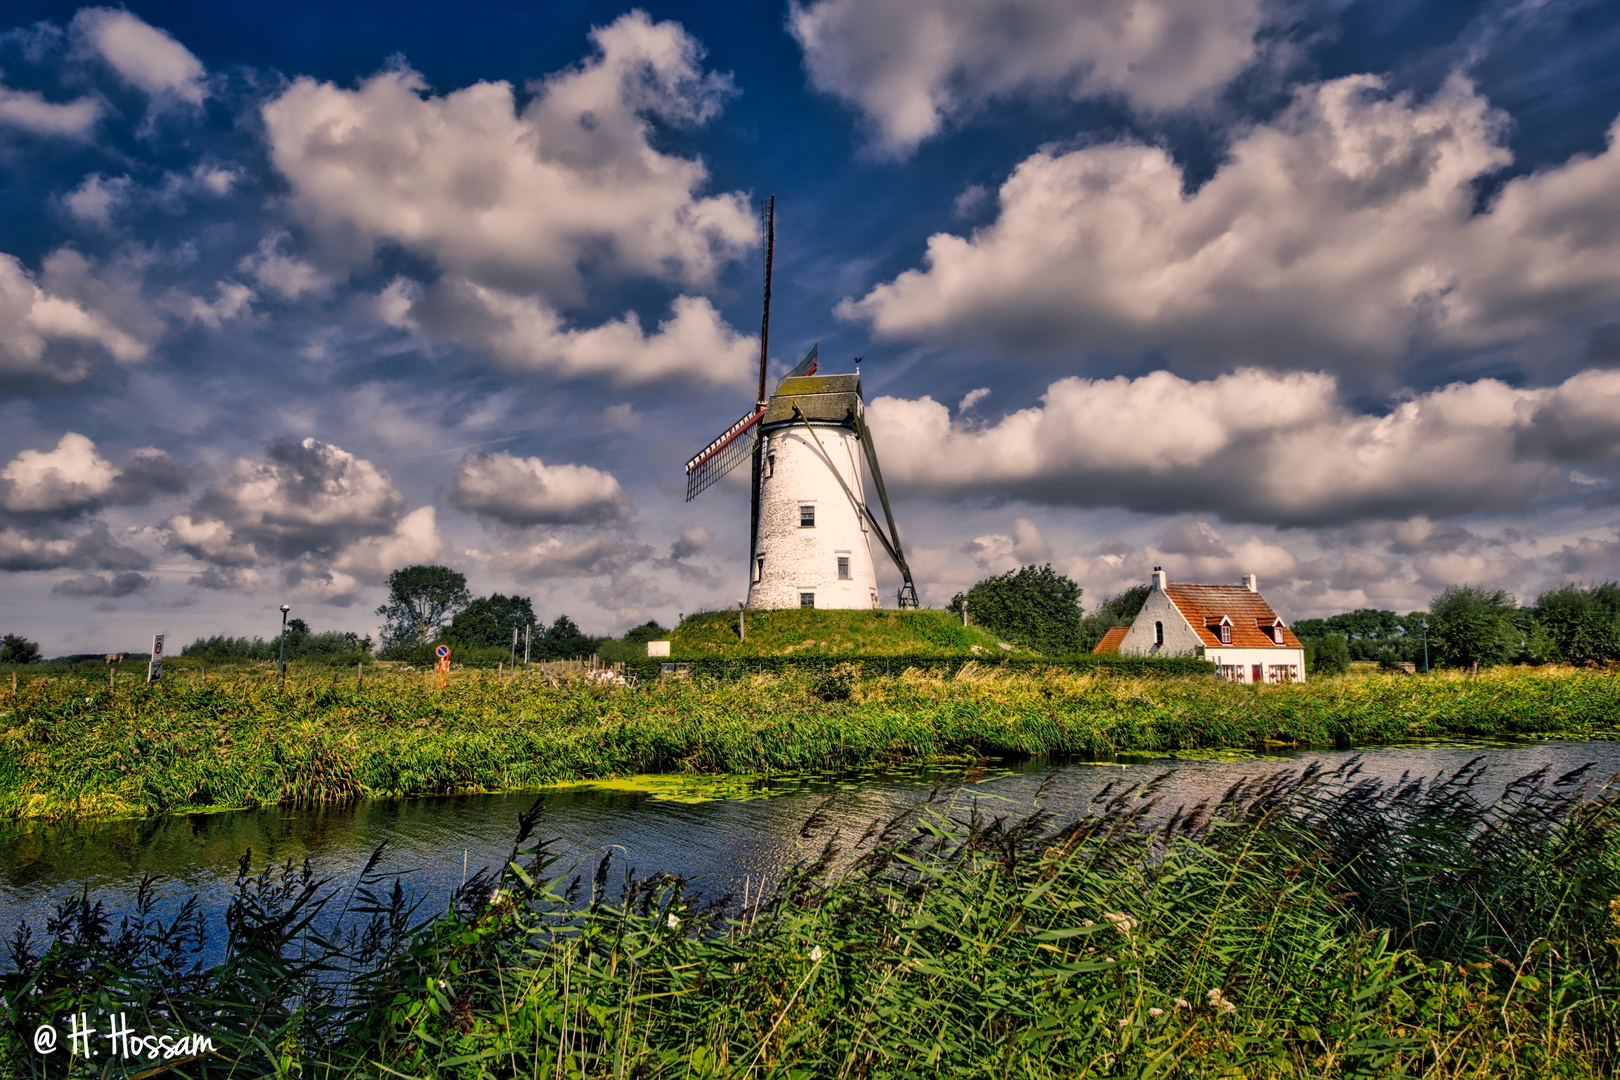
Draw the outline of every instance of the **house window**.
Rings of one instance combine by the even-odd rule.
[[[1220,630],[1219,637],[1222,644],[1230,644],[1232,639],[1231,636],[1231,624],[1223,622],[1220,626]]]
[[[1162,621],[1156,621],[1154,625],[1155,627],[1155,645],[1164,645],[1164,625]]]
[[[812,592],[801,592],[799,595],[801,608],[815,608],[815,594]]]
[[[849,580],[851,576],[850,571],[850,557],[846,555],[839,555],[837,558],[837,575],[840,580]]]
[[[815,527],[815,509],[814,505],[800,505],[800,527],[805,528]]]
[[[763,555],[756,558],[754,569],[753,581],[757,583],[762,581],[764,559]]]
[[[1277,624],[1272,627],[1272,638],[1275,644],[1280,645],[1284,644],[1284,638],[1283,625]]]

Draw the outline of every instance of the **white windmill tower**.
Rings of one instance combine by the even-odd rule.
[[[686,464],[688,502],[747,459],[752,458],[752,502],[748,608],[871,608],[880,606],[870,541],[875,537],[902,575],[897,606],[917,608],[917,593],[901,547],[866,420],[857,359],[853,375],[818,375],[816,347],[766,396],[771,273],[774,254],[774,196],[766,215],[765,303],[762,323],[759,395],[755,406]],[[887,533],[868,508],[864,495],[868,470],[886,517]]]

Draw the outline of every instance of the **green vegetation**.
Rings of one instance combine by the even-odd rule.
[[[1620,1022],[1614,897],[1620,893],[1620,804],[1584,801],[1578,775],[1522,777],[1492,803],[1472,770],[1441,781],[1384,787],[1338,775],[1298,774],[1236,789],[1214,810],[1153,817],[1152,788],[1123,792],[1093,815],[1055,828],[1043,817],[965,818],[939,802],[876,823],[848,854],[832,839],[763,898],[727,898],[699,908],[667,873],[612,886],[611,857],[573,877],[546,848],[539,807],[522,817],[509,861],[466,882],[444,912],[421,917],[401,889],[371,872],[335,888],[290,865],[253,874],[245,860],[227,916],[224,958],[210,968],[195,962],[208,920],[196,902],[163,921],[144,895],[117,928],[87,895],[59,907],[43,942],[19,934],[1,989],[0,1053],[10,1076],[63,1075],[29,1043],[37,1024],[113,1001],[139,1032],[207,1032],[216,1054],[168,1064],[178,1076],[759,1078],[1116,1077],[1596,1077],[1613,1075]],[[108,1076],[148,1066],[102,1058]],[[815,815],[803,828],[813,845],[823,840]]]
[[[8,633],[0,641],[0,663],[9,664],[26,664],[38,662],[41,658],[38,644],[20,635]]]
[[[1550,640],[1551,654],[1571,662],[1594,662],[1620,659],[1620,584],[1608,582],[1588,589],[1572,584],[1542,593],[1536,600],[1536,618]]]
[[[998,654],[1009,651],[999,646],[1000,639],[979,626],[963,626],[960,616],[934,610],[844,610],[786,609],[746,612],[746,642],[739,638],[739,611],[706,612],[687,616],[671,635],[672,659],[692,660],[716,657],[809,655],[820,656],[970,656],[977,652]]]
[[[477,645],[510,650],[514,632],[518,633],[518,644],[522,644],[522,630],[536,626],[536,620],[530,599],[516,595],[508,596],[497,593],[474,599],[454,615],[444,636],[465,646]]]
[[[1387,676],[1256,687],[1227,684],[1210,677],[1141,679],[1094,672],[1003,673],[971,663],[948,678],[911,671],[889,678],[844,665],[735,679],[646,679],[634,687],[496,679],[492,671],[457,672],[441,692],[428,672],[356,677],[339,669],[294,665],[281,694],[269,667],[201,679],[173,660],[160,684],[149,688],[131,674],[109,692],[105,673],[20,680],[16,698],[0,683],[0,814],[13,817],[129,816],[265,804],[313,805],[364,797],[533,788],[553,782],[659,772],[760,774],[847,769],[946,755],[1000,756],[1091,755],[1290,743],[1361,744],[1450,735],[1560,734],[1611,737],[1620,713],[1620,681],[1605,673],[1564,669],[1503,669],[1472,678],[1453,674],[1425,680]]]
[[[977,582],[966,594],[956,594],[946,609],[959,617],[966,608],[969,621],[1023,647],[1055,657],[1078,653],[1084,638],[1079,584],[1056,572],[1048,564],[1042,567],[1028,566]]]
[[[388,580],[388,601],[377,608],[375,613],[385,619],[382,635],[384,651],[413,648],[436,640],[448,620],[471,602],[464,575],[446,567],[434,565],[416,565],[392,571]]]
[[[304,620],[296,618],[288,620],[284,647],[288,658],[319,658],[326,661],[347,665],[368,659],[372,648],[370,636],[362,638],[351,632],[313,632]],[[282,645],[280,637],[269,639],[217,635],[207,638],[199,638],[182,649],[180,655],[202,661],[245,660],[276,660]]]

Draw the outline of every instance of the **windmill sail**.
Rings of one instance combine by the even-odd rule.
[[[756,406],[736,422],[689,461],[686,466],[687,486],[686,501],[690,501],[748,459],[754,448],[754,438],[747,436],[764,415],[764,408]]]
[[[813,346],[800,363],[778,381],[778,388],[786,379],[813,375],[817,369],[817,358],[819,343]]]

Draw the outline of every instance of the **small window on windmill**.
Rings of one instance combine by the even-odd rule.
[[[775,452],[770,452],[766,454],[764,471],[763,474],[765,478],[769,478],[773,476],[774,472],[775,456]]]
[[[756,583],[762,581],[763,573],[764,557],[760,556],[756,558],[754,569],[753,580]]]
[[[815,526],[815,505],[800,505],[800,527],[805,528],[810,528]]]
[[[838,555],[836,560],[837,564],[837,575],[840,580],[848,580],[851,578],[850,569],[850,556],[846,555]]]
[[[801,608],[815,608],[815,594],[812,592],[801,592],[799,595]]]

